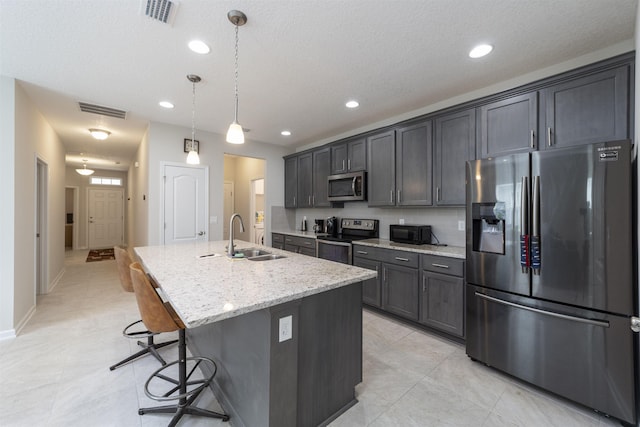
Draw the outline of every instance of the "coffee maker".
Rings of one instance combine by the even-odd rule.
[[[326,223],[326,233],[330,235],[331,236],[337,236],[338,232],[339,222],[338,218],[334,216],[327,218]]]
[[[313,227],[313,231],[316,233],[326,233],[325,223],[324,219],[314,219],[315,223]]]

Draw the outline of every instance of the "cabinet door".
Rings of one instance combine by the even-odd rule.
[[[324,148],[313,152],[313,186],[312,205],[315,207],[331,207],[331,204],[328,200],[328,185],[327,178],[329,174],[330,166],[330,152],[329,148]]]
[[[312,206],[313,182],[312,172],[313,170],[313,158],[312,153],[308,153],[298,156],[298,171],[297,194],[297,208],[306,208]]]
[[[462,278],[458,277],[423,271],[422,274],[422,286],[420,298],[420,317],[419,322],[432,327],[459,337],[464,337],[464,283]]]
[[[383,277],[383,295],[382,308],[387,311],[412,320],[418,320],[418,310],[419,306],[418,297],[419,274],[417,269],[382,263]]]
[[[435,188],[436,192],[435,205],[442,206],[465,206],[465,161],[475,159],[476,117],[475,108],[464,111],[443,116],[436,118],[435,122]]]
[[[371,136],[367,138],[368,162],[368,188],[368,206],[395,206],[395,134],[394,130]]]
[[[480,113],[479,121],[481,148],[481,158],[532,151],[536,149],[535,129],[537,128],[537,91],[532,93],[520,95],[479,107]]]
[[[431,120],[422,123],[398,129],[396,136],[396,206],[428,206],[432,204],[432,166],[433,162],[432,125]]]
[[[298,159],[294,156],[285,159],[285,208],[297,208],[297,194],[298,178],[297,174],[298,168]]]
[[[316,257],[316,252],[315,247],[311,248],[305,247],[299,247],[298,252],[298,253],[309,256],[314,257]]]
[[[355,172],[356,171],[366,170],[367,166],[367,144],[365,138],[361,138],[348,143],[347,170]]]
[[[376,307],[381,307],[381,287],[380,276],[367,280],[363,282],[362,294],[363,302]],[[354,258],[353,265],[371,270],[375,270],[379,275],[380,264],[379,262],[362,258]]]
[[[347,172],[348,160],[348,143],[342,143],[331,147],[331,174],[342,174]]]
[[[544,89],[541,93],[541,125],[540,134],[544,136],[544,149],[625,139],[629,138],[629,65],[583,77]]]

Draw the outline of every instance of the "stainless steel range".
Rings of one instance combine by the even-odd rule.
[[[373,219],[343,219],[340,221],[341,227],[340,233],[335,236],[318,236],[316,242],[316,247],[317,257],[334,261],[346,264],[352,264],[352,241],[375,238],[379,238],[379,220]]]

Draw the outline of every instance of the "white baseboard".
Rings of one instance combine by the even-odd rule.
[[[51,283],[48,288],[47,293],[49,293],[54,290],[54,288],[58,285],[66,270],[63,268],[56,277]]]
[[[0,331],[0,341],[16,338],[16,333],[15,329],[10,329],[8,330]]]
[[[29,320],[32,318],[36,311],[36,305],[33,305],[27,313],[23,318],[18,324],[15,329],[15,336],[19,335],[21,330],[25,327]]]

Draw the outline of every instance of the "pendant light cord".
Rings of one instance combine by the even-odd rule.
[[[238,47],[239,41],[238,30],[238,26],[236,23],[235,28],[235,119],[235,123],[238,123]]]
[[[192,89],[192,151],[196,151],[193,148],[195,145],[195,85],[196,81],[193,81],[192,84],[193,89]]]

